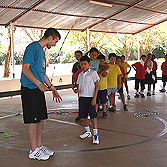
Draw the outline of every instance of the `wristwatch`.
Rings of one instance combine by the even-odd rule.
[[[51,85],[47,87],[49,89],[53,86],[52,83]]]

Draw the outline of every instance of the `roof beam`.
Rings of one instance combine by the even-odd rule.
[[[36,2],[31,6],[29,6],[31,7],[21,13],[11,20],[6,24],[6,27],[10,25],[11,21],[13,24],[15,22],[24,15],[31,11],[32,10],[39,5],[45,1],[47,0],[39,0]]]

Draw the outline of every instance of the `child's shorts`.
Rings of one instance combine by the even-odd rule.
[[[107,94],[116,93],[117,91],[117,87],[115,88],[107,88]]]
[[[123,92],[123,87],[119,88],[121,89],[118,89],[119,94],[122,94]]]
[[[145,79],[141,79],[135,78],[135,89],[138,90],[139,90],[139,84],[140,82],[141,90],[143,90],[145,89]]]
[[[95,105],[93,106],[92,107],[91,102],[93,98],[94,97],[79,97],[79,118],[87,118],[89,113],[91,119],[96,118],[97,118],[97,115]]]
[[[25,87],[21,86],[21,95],[23,111],[23,116],[24,122],[25,124],[34,123],[39,123],[40,121],[48,118],[47,113],[46,103],[45,99],[44,92],[43,92],[38,88],[34,89],[30,89],[27,87]]]
[[[107,101],[107,96],[106,98],[107,94],[107,89],[103,90],[98,90],[97,99],[96,100],[96,104],[99,104],[99,100],[100,100],[100,104],[105,104]]]
[[[162,82],[167,82],[167,75],[162,75]]]

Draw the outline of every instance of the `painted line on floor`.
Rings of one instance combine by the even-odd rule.
[[[165,127],[158,135],[152,138],[148,139],[138,142],[130,144],[117,146],[102,148],[93,149],[79,150],[55,150],[56,153],[63,153],[61,152],[65,153],[63,152],[69,153],[74,152],[72,153],[79,152],[87,152],[98,151],[102,151],[116,149],[124,148],[132,146],[134,146],[146,143],[161,137],[167,133],[167,122],[163,119],[159,117],[153,116],[153,117],[157,119],[163,123]],[[29,151],[28,149],[18,148],[10,146],[8,146],[0,144],[0,147],[8,149],[10,149],[22,151]],[[56,122],[64,123],[68,124],[71,122],[56,120]],[[71,123],[71,125],[80,126],[80,125],[73,123]],[[55,122],[55,119],[51,119],[52,122],[54,120]]]

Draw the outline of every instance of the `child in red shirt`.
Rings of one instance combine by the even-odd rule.
[[[156,73],[157,67],[157,63],[155,60],[154,62],[155,56],[153,53],[152,56],[151,61],[153,62],[153,66],[152,70],[151,74],[152,72],[152,77],[154,82],[153,83],[153,90],[152,95],[155,95],[155,85],[157,82],[157,71]]]
[[[135,98],[137,98],[141,95],[142,98],[145,98],[144,92],[145,86],[145,75],[149,70],[149,69],[148,65],[144,63],[146,60],[146,56],[144,55],[141,56],[141,61],[139,62],[135,62],[137,63],[132,64],[132,66],[136,72],[135,77],[135,87],[136,91]],[[138,90],[139,92],[139,82],[141,85],[141,90],[139,94]]]
[[[125,82],[125,78],[126,74],[124,68],[120,65],[122,60],[123,59],[119,56],[117,56],[116,59],[115,65],[116,64],[119,66],[123,76],[123,79],[121,83],[121,88],[119,89],[118,90],[119,93],[124,107],[124,111],[128,111],[128,109],[125,103],[125,99],[123,91],[123,83]],[[119,85],[119,81],[117,78],[117,85]]]
[[[161,67],[162,73],[162,77],[163,87],[160,91],[159,89],[160,92],[165,92],[166,91],[165,88],[167,80],[167,53],[165,56],[165,62],[162,63]]]

